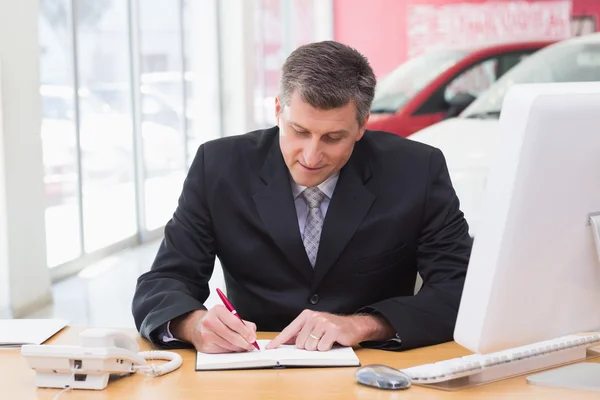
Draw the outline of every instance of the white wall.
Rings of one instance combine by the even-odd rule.
[[[1,224],[0,243],[0,312],[6,312],[7,307],[12,316],[19,317],[51,301],[50,274],[46,264],[44,209],[43,170],[40,130],[41,110],[39,91],[39,77],[38,0],[19,0],[17,7],[14,0],[0,0],[0,57],[2,64],[0,89],[1,97],[2,130],[0,149],[0,172],[3,176],[0,180],[0,199],[5,199],[0,201]]]

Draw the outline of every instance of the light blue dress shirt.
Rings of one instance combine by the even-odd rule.
[[[292,180],[291,183],[293,196],[295,201],[295,205],[301,237],[303,235],[306,221],[309,209],[306,202],[301,194],[307,187],[299,185]],[[339,177],[339,173],[336,173],[319,185],[317,186],[326,196],[321,203],[320,208],[323,218],[325,218],[328,208],[336,186]]]

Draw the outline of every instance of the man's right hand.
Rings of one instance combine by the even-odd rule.
[[[253,343],[256,339],[256,326],[253,322],[244,321],[244,323],[222,305],[217,305],[209,310],[196,310],[184,316],[174,319],[171,323],[170,328],[171,332],[175,338],[192,343],[198,351],[206,353],[221,353],[242,352],[254,349]]]

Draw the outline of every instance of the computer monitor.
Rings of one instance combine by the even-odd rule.
[[[600,330],[600,247],[597,227],[590,220],[590,216],[600,216],[600,82],[514,85],[504,100],[496,157],[491,166],[486,186],[481,223],[475,238],[454,334],[455,341],[473,352],[485,354],[575,333]]]

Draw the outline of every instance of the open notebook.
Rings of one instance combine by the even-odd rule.
[[[0,319],[0,348],[19,348],[23,345],[28,344],[41,344],[61,330],[67,325],[69,321],[60,319]]]
[[[262,350],[257,350],[241,353],[209,354],[197,352],[196,363],[196,370],[250,369],[255,368],[288,367],[323,367],[346,366],[360,366],[360,362],[354,351],[351,347],[335,347],[327,352],[313,351],[309,351],[297,348],[293,345],[283,345],[276,349],[266,350],[265,348],[270,340],[258,340],[257,342]]]

